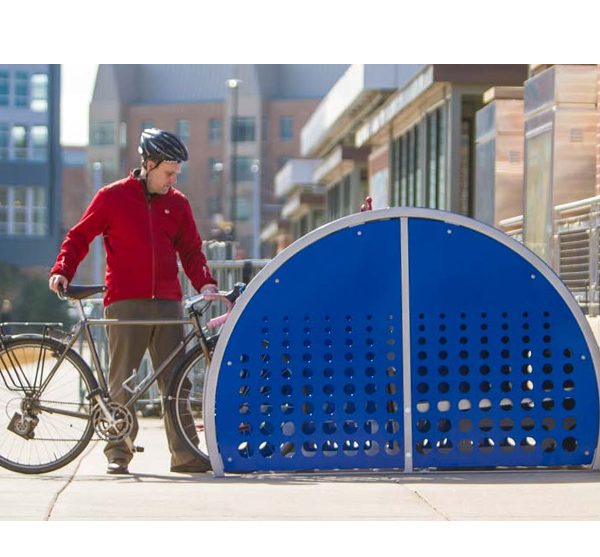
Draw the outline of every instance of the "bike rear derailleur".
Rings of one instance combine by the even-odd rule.
[[[27,440],[32,440],[35,436],[35,428],[40,420],[35,415],[27,414],[22,415],[17,412],[15,412],[7,427],[8,430],[22,437]]]

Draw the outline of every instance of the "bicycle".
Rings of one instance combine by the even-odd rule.
[[[164,411],[171,414],[177,433],[196,457],[208,462],[209,458],[204,434],[203,405],[204,379],[218,339],[220,330],[236,300],[244,290],[246,284],[236,283],[230,292],[217,294],[216,299],[224,302],[228,309],[227,313],[211,320],[203,328],[201,320],[212,303],[199,294],[185,300],[184,305],[188,318],[156,320],[87,319],[82,300],[104,291],[104,286],[70,286],[61,297],[76,302],[80,319],[67,334],[54,323],[39,323],[43,328],[42,334],[4,335],[0,324],[0,459],[0,466],[16,472],[31,474],[45,473],[61,468],[79,456],[92,439],[95,431],[98,440],[111,441],[124,440],[132,451],[142,452],[144,448],[135,446],[129,437],[133,426],[133,409],[136,402],[176,358],[181,357],[181,361],[173,373],[167,392],[163,393]],[[107,376],[102,368],[91,330],[94,326],[145,325],[168,325],[181,324],[191,326],[181,342],[153,373],[145,377],[136,385],[136,369],[121,385],[132,395],[124,406],[112,401],[108,391]],[[82,337],[87,345],[95,373],[73,346]],[[217,329],[214,334],[209,333],[210,328]]]

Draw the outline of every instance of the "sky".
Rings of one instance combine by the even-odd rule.
[[[109,6],[118,11],[123,20],[134,20],[139,14],[138,4],[125,5],[121,0],[105,0],[105,9],[94,14],[95,24],[91,27],[85,5],[72,12],[62,34],[47,26],[47,19],[55,16],[54,4],[38,0],[29,0],[37,4],[36,18],[29,18],[27,14],[11,14],[11,10],[30,10],[29,4],[10,3],[2,9],[6,20],[26,18],[30,34],[41,39],[48,34],[43,55],[53,60],[70,61],[62,64],[61,137],[62,145],[88,145],[88,113],[98,64],[83,62],[89,59],[108,63],[451,63],[598,63],[590,58],[597,51],[597,27],[600,3],[586,0],[569,0],[569,10],[546,11],[540,16],[538,3],[516,0],[503,0],[502,9],[488,8],[477,0],[414,2],[398,4],[401,17],[387,17],[392,5],[388,0],[370,0],[366,13],[360,0],[303,0],[302,10],[294,10],[294,26],[272,22],[252,3],[242,0],[197,5],[202,17],[191,14],[192,4],[184,7],[178,20],[176,38],[172,48],[140,49],[140,37],[134,33],[119,36],[119,41],[106,41],[107,30],[114,27],[114,16]],[[31,53],[20,61],[13,46],[21,40],[21,26],[2,28],[0,46],[11,52],[7,62],[28,63],[40,55],[36,45],[30,45]],[[223,25],[202,25],[202,33],[198,32],[198,22],[227,22],[229,40],[224,40]],[[164,5],[158,0],[144,0],[149,12],[164,10]],[[251,27],[255,41],[241,41]],[[531,22],[543,19],[543,24],[534,29]],[[581,18],[591,9],[596,16]],[[72,24],[76,16],[81,18],[81,25]],[[361,9],[351,9],[351,4],[361,4]],[[307,40],[308,35],[321,38],[315,41]],[[343,20],[343,24],[333,26],[331,22]],[[172,0],[174,7],[181,0]]]
[[[88,145],[89,104],[91,101],[98,64],[67,63],[61,65],[61,145]]]

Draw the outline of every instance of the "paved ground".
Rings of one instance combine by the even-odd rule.
[[[144,419],[138,442],[147,449],[136,457],[129,469],[134,473],[128,477],[106,476],[101,443],[93,443],[76,462],[56,472],[39,476],[26,476],[0,469],[0,520],[233,520],[411,520],[434,521],[459,520],[600,520],[600,473],[567,471],[563,472],[500,473],[492,472],[470,473],[355,475],[259,475],[213,478],[211,474],[185,475],[170,473],[168,452],[161,422],[156,419]]]

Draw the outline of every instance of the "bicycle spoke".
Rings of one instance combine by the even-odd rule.
[[[14,371],[22,374],[21,389],[0,386],[0,465],[20,472],[43,472],[58,468],[71,460],[81,452],[93,434],[90,415],[91,409],[86,397],[90,390],[92,378],[86,365],[73,353],[68,357],[62,358],[61,345],[51,339],[14,339],[6,345],[3,356],[7,360],[19,359],[19,369]],[[43,383],[45,388],[43,394],[38,390]]]
[[[208,459],[208,448],[206,442],[203,409],[203,401],[204,381],[206,373],[205,359],[201,351],[197,351],[190,354],[177,370],[170,388],[169,411],[179,435],[193,452],[201,459]]]

